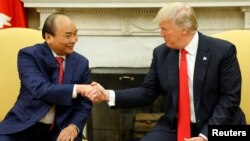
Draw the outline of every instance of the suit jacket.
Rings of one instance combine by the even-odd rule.
[[[239,107],[241,94],[241,74],[236,55],[236,49],[234,45],[226,41],[209,37],[199,33],[199,40],[194,72],[193,88],[194,106],[197,124],[199,131],[208,137],[208,125],[235,124],[246,124],[246,122],[244,114]],[[164,100],[165,112],[164,116],[160,118],[159,122],[153,130],[166,130],[176,132],[177,122],[177,110],[178,92],[179,54],[179,50],[169,48],[164,43],[153,50],[153,57],[149,72],[147,74],[143,83],[142,87],[122,90],[115,91],[116,95],[115,104],[117,108],[134,107],[146,105],[151,103],[155,100],[157,96],[162,95],[164,96]]]
[[[24,48],[19,51],[18,56],[18,70],[21,83],[20,93],[15,104],[10,110],[3,121],[0,124],[0,134],[9,134],[18,132],[28,128],[36,123],[44,117],[54,104],[56,107],[56,111],[55,115],[58,127],[61,129],[67,126],[71,123],[75,124],[80,130],[79,136],[81,136],[82,131],[90,112],[92,106],[90,101],[82,96],[72,99],[73,88],[74,84],[81,84],[90,83],[89,76],[89,70],[88,61],[86,58],[75,52],[71,54],[66,56],[65,68],[63,80],[62,84],[58,84],[58,70],[56,61],[54,56],[51,50],[46,43],[41,44],[37,44],[31,47]],[[8,96],[9,94],[5,95]]]

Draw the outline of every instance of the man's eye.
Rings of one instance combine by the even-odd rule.
[[[72,36],[70,35],[65,35],[66,38],[70,38]]]
[[[167,29],[166,28],[162,28],[163,31],[167,31]]]

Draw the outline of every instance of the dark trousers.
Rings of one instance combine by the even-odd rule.
[[[143,137],[140,141],[177,141],[177,133],[176,131],[162,130],[153,130],[151,131]],[[196,124],[191,124],[191,136],[194,137],[199,135],[199,131]]]
[[[51,126],[52,125],[40,123],[36,123],[36,124],[25,130],[17,133],[5,135],[0,135],[0,141],[49,141],[49,130]]]
[[[56,141],[57,138],[60,132],[60,131],[56,126],[51,132],[51,125],[42,123],[37,122],[39,123],[37,123],[29,128],[23,131],[17,133],[6,135],[0,135],[0,141]],[[80,141],[82,140],[80,136],[76,136],[78,137],[74,140],[76,141]]]

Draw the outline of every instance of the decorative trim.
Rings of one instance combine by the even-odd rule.
[[[243,7],[240,9],[244,12],[250,12],[250,7]]]
[[[37,12],[42,13],[52,13],[63,12],[63,9],[59,8],[37,8]]]
[[[242,7],[241,11],[242,9],[242,12],[244,12],[245,23],[243,24],[245,24],[244,27],[246,29],[250,29],[250,7]]]
[[[78,9],[80,8],[74,9],[52,8],[37,8],[37,10],[40,14],[40,25],[42,25],[46,17],[50,14],[56,12],[61,12],[66,14],[72,16],[77,23],[79,23],[78,27],[79,29],[79,35],[158,35],[158,27],[151,22],[159,9]],[[92,24],[84,24],[87,17],[89,23],[94,23]],[[104,23],[112,21],[110,25]],[[114,24],[114,26],[111,25]]]
[[[226,30],[241,29],[244,27],[244,13],[242,13],[241,8],[237,7],[230,7],[232,8],[226,7],[221,8],[215,7],[217,8],[195,8],[195,10],[197,17],[199,25],[199,31],[210,34],[221,32]]]
[[[241,12],[241,8],[239,7],[212,7],[208,8],[194,8],[195,12],[198,13],[237,13]]]
[[[79,15],[83,14],[92,15],[122,15],[135,15],[139,14],[154,15],[157,13],[158,9],[154,8],[155,9],[143,9],[135,8],[127,9],[129,8],[123,9],[120,8],[116,9],[110,9],[112,8],[107,9],[103,8],[105,9],[90,8],[92,9],[76,8],[72,9],[66,8],[61,8],[62,11],[69,14]]]
[[[100,8],[102,9],[96,8],[41,8],[37,8],[37,10],[40,14],[40,25],[42,25],[46,17],[50,14],[56,12],[62,12],[71,16],[75,21],[79,30],[79,35],[101,35],[120,36],[124,35],[129,36],[159,36],[159,27],[152,22],[154,17],[158,13],[158,8]],[[195,10],[200,27],[200,31],[205,31],[205,33],[214,33],[226,30],[235,29],[250,29],[250,7],[206,7],[202,8],[197,6],[194,10]],[[212,22],[214,24],[208,24]]]
[[[61,1],[55,0],[21,0],[24,2],[24,6],[27,7],[32,7],[39,8],[37,7],[44,8],[42,7],[59,8],[159,8],[168,3],[175,1],[176,0],[123,0],[59,0]],[[191,0],[185,0],[187,1],[185,2],[194,7],[235,7],[250,6],[250,1],[244,0],[219,0],[221,1],[215,0],[195,0],[189,1]]]

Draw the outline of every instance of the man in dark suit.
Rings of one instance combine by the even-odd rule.
[[[21,49],[18,54],[18,70],[21,83],[20,93],[15,104],[14,105],[7,114],[5,118],[0,124],[0,141],[57,141],[81,141],[83,129],[91,110],[92,105],[90,100],[80,95],[79,94],[91,89],[89,78],[89,68],[88,60],[83,56],[73,51],[74,45],[78,39],[76,27],[74,23],[68,16],[57,13],[49,16],[45,22],[42,31],[42,35],[45,40],[44,43]],[[61,67],[64,71],[62,79],[62,83],[58,81],[59,77],[58,65],[55,57],[59,56],[61,57],[63,62]]]
[[[191,122],[187,123],[192,128],[188,136],[178,139],[178,141],[203,141],[208,140],[208,125],[223,125],[246,124],[245,116],[240,108],[241,86],[241,74],[236,54],[236,47],[230,42],[206,36],[197,31],[198,26],[193,9],[189,6],[183,3],[173,3],[167,5],[160,10],[154,20],[160,26],[160,34],[166,42],[153,49],[153,57],[150,68],[141,87],[115,91],[103,89],[101,85],[97,83],[91,84],[99,87],[100,93],[92,95],[87,93],[85,94],[94,102],[107,101],[109,105],[115,108],[129,108],[147,105],[152,103],[159,95],[163,95],[164,99],[165,109],[164,114],[153,129],[140,140],[143,141],[176,141],[178,132],[177,124],[180,116],[178,113],[178,104],[185,101],[178,102],[179,92],[179,78],[180,52],[185,49],[187,53],[186,57],[187,63],[188,87],[190,107],[189,105],[190,112],[189,117]],[[182,128],[183,132],[188,129]]]

